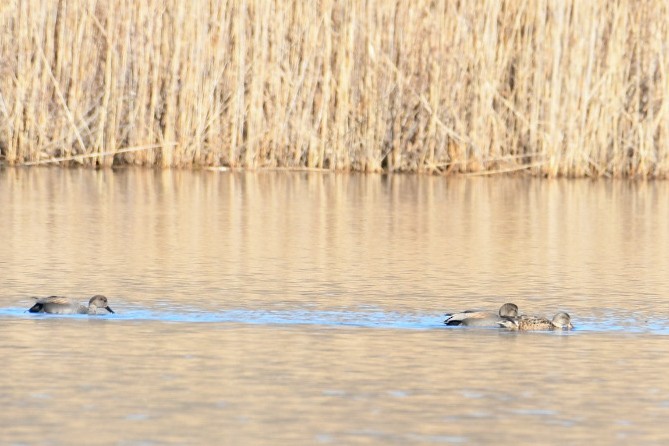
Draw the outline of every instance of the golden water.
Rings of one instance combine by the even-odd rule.
[[[661,182],[602,182],[498,178],[449,179],[417,176],[374,176],[302,173],[243,173],[0,169],[0,263],[2,290],[0,297],[0,444],[584,444],[661,444],[669,441],[669,382],[664,376],[669,364],[669,184]],[[523,312],[547,315],[562,309],[571,313],[576,329],[569,333],[520,333],[442,326],[444,311],[476,307],[495,309],[504,301],[516,302]],[[108,296],[115,315],[94,317],[26,314],[33,295],[66,294],[83,301],[97,292]]]

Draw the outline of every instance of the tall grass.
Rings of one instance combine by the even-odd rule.
[[[664,2],[629,0],[507,0],[327,0],[313,1],[228,0],[6,0],[0,7],[0,162],[20,165],[61,159],[60,163],[105,166],[125,163],[164,167],[201,166],[317,168],[342,170],[488,173],[522,170],[545,176],[667,177],[669,173],[669,6]]]

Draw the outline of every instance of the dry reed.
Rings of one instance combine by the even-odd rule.
[[[369,171],[402,171],[486,173],[522,170],[545,176],[667,177],[669,173],[669,46],[669,6],[664,2],[622,0],[618,1],[380,0],[311,1],[214,0],[7,0],[0,8],[0,162],[11,165],[36,164],[51,161],[97,166],[127,163],[161,167],[226,166],[237,168],[307,168]]]

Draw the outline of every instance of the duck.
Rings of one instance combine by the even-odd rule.
[[[491,327],[499,327],[501,322],[506,318],[512,319],[518,317],[518,305],[511,303],[506,303],[502,305],[497,313],[490,311],[468,310],[459,313],[451,314],[446,314],[447,318],[443,323],[449,326],[458,326]]]
[[[498,324],[500,327],[512,330],[526,331],[539,330],[568,330],[573,328],[570,315],[565,312],[559,312],[550,320],[546,318],[537,316],[502,317]]]
[[[36,302],[28,311],[32,313],[70,314],[84,314],[93,315],[97,314],[97,309],[101,308],[106,310],[110,313],[115,313],[109,306],[107,297],[100,295],[96,295],[91,297],[87,306],[78,303],[66,297],[60,296],[52,296],[41,298],[35,298]]]

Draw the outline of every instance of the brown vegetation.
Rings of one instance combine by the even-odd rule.
[[[316,168],[365,171],[490,172],[526,170],[537,175],[663,177],[669,175],[669,46],[669,8],[665,2],[622,0],[475,1],[427,0],[308,1],[200,0],[9,0],[0,5],[0,162],[17,165],[65,159],[59,163],[104,166],[125,163],[167,167],[202,166]]]

